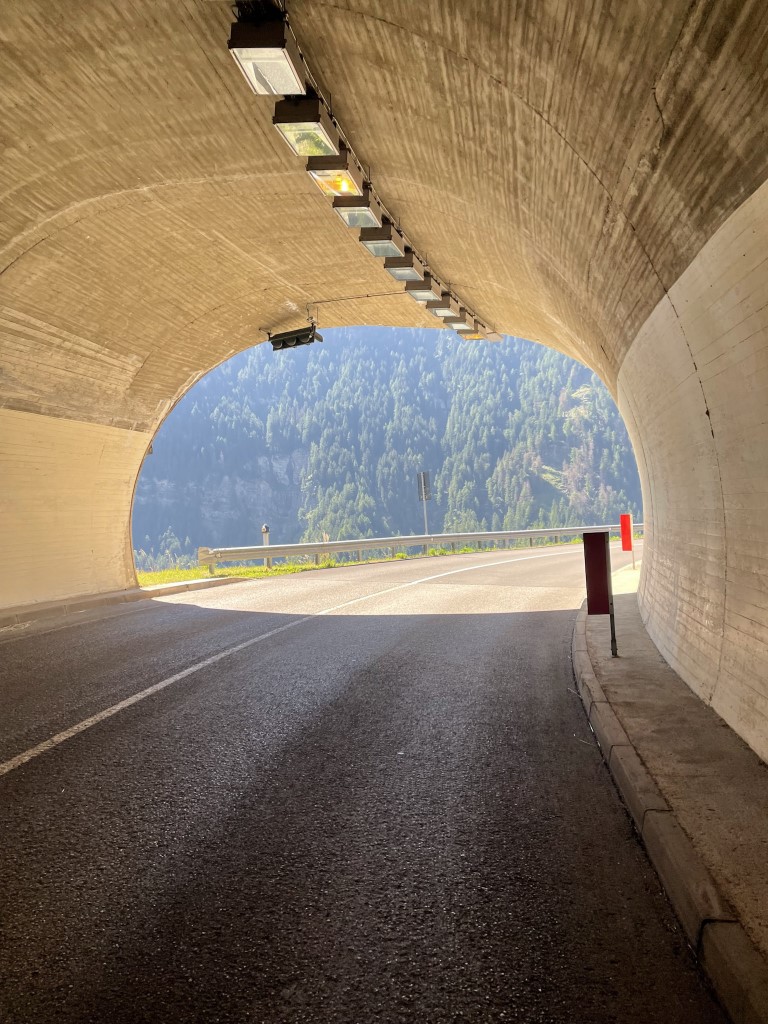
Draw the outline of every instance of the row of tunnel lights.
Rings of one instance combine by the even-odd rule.
[[[232,25],[228,47],[253,92],[259,95],[282,96],[275,106],[273,123],[296,156],[307,157],[306,170],[324,194],[333,198],[333,208],[349,228],[359,229],[359,240],[375,257],[383,258],[385,270],[396,280],[404,282],[405,292],[464,338],[498,341],[502,336],[488,331],[486,326],[432,275],[425,261],[421,259],[380,202],[323,98],[313,86],[306,64],[285,16],[277,8],[258,19],[237,21]]]

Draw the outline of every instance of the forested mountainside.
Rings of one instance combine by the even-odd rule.
[[[552,350],[512,337],[498,344],[460,341],[453,332],[374,328],[324,330],[325,343],[275,353],[265,344],[238,355],[209,374],[177,405],[159,432],[141,471],[134,504],[133,536],[138,568],[161,567],[196,552],[197,547],[261,544],[261,524],[269,523],[273,543],[348,537],[420,533],[424,523],[415,480],[419,470],[431,471],[433,499],[428,506],[430,532],[443,532],[616,522],[622,510],[640,516],[640,484],[626,429],[606,389],[589,370]]]

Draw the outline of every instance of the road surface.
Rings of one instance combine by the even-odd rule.
[[[582,593],[582,549],[568,547],[401,561],[273,578],[127,605],[0,635],[0,1019],[5,1024],[183,1022],[330,1024],[489,1022],[718,1024],[724,1020],[706,988],[606,772],[573,688],[569,642]]]

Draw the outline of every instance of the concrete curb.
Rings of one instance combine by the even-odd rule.
[[[245,581],[243,577],[218,577],[193,580],[179,583],[161,584],[145,588],[137,587],[122,591],[107,592],[100,594],[76,597],[56,601],[5,609],[0,614],[0,629],[35,621],[45,617],[66,615],[105,606],[199,590],[232,584]]]
[[[695,955],[706,972],[723,1006],[735,1024],[768,1024],[768,965],[750,939],[653,780],[618,719],[596,678],[588,653],[586,633],[586,600],[577,616],[573,635],[572,656],[577,689],[592,729],[618,789]]]
[[[768,974],[764,960],[757,951],[739,922],[707,922],[703,930],[700,959],[712,982],[721,1001],[737,1024],[763,1024],[768,1018]]]

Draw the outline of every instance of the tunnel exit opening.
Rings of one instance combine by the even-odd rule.
[[[261,525],[269,522],[272,544],[417,534],[423,529],[417,479],[419,472],[430,471],[433,485],[429,530],[434,533],[578,526],[618,521],[621,511],[641,515],[640,485],[629,438],[608,391],[587,368],[550,349],[512,337],[493,345],[459,340],[453,331],[369,327],[324,329],[325,343],[275,352],[265,344],[238,354],[201,379],[180,401],[155,436],[152,454],[145,459],[134,496],[132,526],[135,565],[140,574],[196,567],[198,547],[239,547],[261,543]]]

